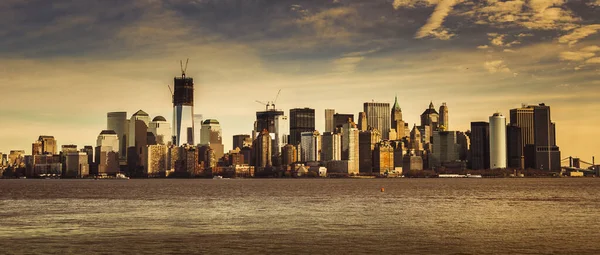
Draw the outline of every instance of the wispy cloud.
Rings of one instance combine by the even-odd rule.
[[[449,14],[452,10],[454,6],[463,0],[441,0],[438,4],[434,10],[433,14],[429,18],[426,24],[420,28],[418,32],[416,33],[415,38],[423,38],[429,36],[433,36],[440,39],[445,40],[450,39],[451,35],[448,31],[442,28],[441,27],[444,21]]]

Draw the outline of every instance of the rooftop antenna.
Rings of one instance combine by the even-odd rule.
[[[181,68],[182,77],[185,78],[185,75],[187,68],[189,60],[189,58],[187,58],[186,61],[185,67],[183,64],[182,60],[180,60],[180,64]]]

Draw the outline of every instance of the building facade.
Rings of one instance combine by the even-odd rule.
[[[389,139],[389,134],[391,126],[390,105],[389,103],[366,102],[363,106],[365,112],[367,117],[367,122],[369,127],[379,130],[384,140],[385,139]]]
[[[506,119],[501,113],[496,113],[489,117],[490,147],[489,151],[490,153],[490,169],[503,169],[507,168],[507,142],[506,135]]]
[[[302,138],[301,137],[302,159],[300,159],[304,162],[315,161],[321,161],[321,134],[317,131],[312,132],[304,132],[301,134]]]
[[[334,121],[333,117],[334,119],[335,110],[333,109],[325,109],[325,132],[334,132],[335,126]]]
[[[471,122],[471,134],[470,138],[471,142],[470,161],[471,169],[475,170],[486,169],[490,166],[489,137],[489,122]]]
[[[129,120],[127,118],[127,112],[108,112],[107,115],[107,130],[113,130],[117,134],[119,141],[119,147],[117,151],[121,152],[120,159],[126,159],[126,153],[128,145],[129,124]]]
[[[342,139],[342,135],[339,133],[325,132],[322,137],[322,154],[321,159],[322,161],[341,160],[342,158],[342,152],[341,154],[342,147],[341,143]]]
[[[315,131],[315,110],[310,108],[296,108],[290,110],[290,133],[289,142],[294,145],[297,145],[301,143],[301,132],[311,132]]]

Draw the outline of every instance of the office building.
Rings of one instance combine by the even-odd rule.
[[[128,140],[129,138],[127,153],[127,164],[129,168],[130,172],[142,173],[146,163],[145,158],[145,153],[147,152],[148,138],[148,133],[149,115],[140,109],[139,111],[133,114],[129,122],[129,131]]]
[[[489,148],[490,150],[489,141],[489,122],[471,122],[471,134],[470,138],[471,142],[470,161],[471,169],[475,170],[486,169],[490,166],[490,155]]]
[[[338,128],[341,129],[344,124],[348,122],[348,120],[352,120],[350,121],[354,122],[354,114],[345,114],[335,113],[333,119],[334,117],[334,128]]]
[[[233,138],[233,147],[232,147],[234,150],[238,148],[241,149],[245,147],[251,147],[252,145],[252,140],[250,136],[251,135],[247,135],[241,134],[239,135],[234,135]]]
[[[506,130],[507,138],[507,147],[508,167],[515,169],[524,169],[524,156],[523,151],[524,147],[522,144],[522,140],[521,136],[522,132],[519,126],[511,123],[507,127],[507,132]]]
[[[187,77],[185,72],[187,68],[187,62],[186,67],[181,69],[182,73],[181,77],[174,77],[173,106],[173,144],[177,146],[184,144],[188,144],[193,145],[195,140],[194,135],[194,82],[192,77]]]
[[[341,154],[342,147],[341,143],[342,139],[342,135],[339,133],[325,132],[322,137],[322,154],[321,161],[342,160],[342,152]]]
[[[224,153],[224,146],[222,143],[222,130],[220,124],[217,120],[213,119],[207,119],[202,123],[201,132],[201,145],[207,145],[214,150],[215,156],[219,158],[223,157]]]
[[[57,149],[57,145],[56,141],[53,136],[49,136],[41,135],[43,136],[39,136],[38,140],[33,143],[32,146],[32,155],[40,155],[45,154],[54,155],[58,154]]]
[[[403,173],[407,173],[413,171],[419,171],[423,170],[423,167],[424,163],[422,157],[414,154],[408,153],[403,156]]]
[[[312,132],[305,132],[301,133],[301,140],[302,156],[301,160],[304,162],[315,161],[321,161],[321,135],[317,130]]]
[[[415,124],[410,134],[410,149],[418,152],[421,151],[423,151],[423,146],[421,133]]]
[[[202,114],[195,114],[193,115],[194,127],[194,145],[198,145],[201,144],[201,127],[204,119]],[[173,139],[169,140],[172,141],[172,140]]]
[[[368,124],[366,112],[359,112],[358,125],[359,131],[367,131],[368,129]]]
[[[436,169],[440,167],[445,163],[454,162],[459,160],[459,146],[457,143],[457,137],[455,131],[434,131],[433,138],[433,150],[430,155],[429,162],[431,168]]]
[[[284,146],[282,150],[282,163],[284,166],[288,166],[294,163],[298,162],[297,154],[298,156],[297,150],[295,146],[290,144],[288,144]]]
[[[95,161],[97,165],[97,175],[115,175],[120,172],[119,164],[121,141],[119,140],[119,136],[115,131],[111,130],[104,130],[98,136],[96,145],[95,150]]]
[[[335,124],[334,119],[335,110],[333,109],[325,109],[325,132],[334,132],[335,128]]]
[[[382,134],[378,130],[374,129],[371,129],[367,131],[359,131],[359,157],[360,161],[359,166],[359,173],[371,173],[373,168],[373,154],[375,149],[375,145],[380,142],[382,138]]]
[[[89,166],[88,157],[86,153],[76,151],[74,152],[68,152],[66,155],[66,169],[65,176],[73,178],[81,178],[89,175]]]
[[[342,128],[342,160],[347,160],[347,174],[358,174],[360,169],[359,152],[359,131],[355,123],[349,120]],[[336,162],[335,160],[331,162]]]
[[[260,111],[256,112],[256,125],[254,131],[260,133],[261,131],[266,129],[269,133],[275,133],[276,131],[276,125],[275,123],[278,116],[284,116],[284,112],[282,111],[277,110],[273,109],[266,109],[266,111]]]
[[[544,104],[534,106],[534,144],[526,144],[524,149],[525,159],[525,167],[556,172],[561,172],[561,160],[560,156],[561,154],[559,148],[556,144],[556,137],[555,124],[551,120],[551,116],[550,107]]]
[[[391,137],[388,139],[393,140],[400,140],[408,135],[405,131],[405,127],[406,123],[403,120],[402,111],[398,103],[398,100],[396,95],[394,104],[391,111],[391,127],[395,132],[395,137]]]
[[[459,146],[459,160],[463,161],[467,161],[470,149],[470,131],[469,133],[461,132],[457,132],[457,143]]]
[[[157,176],[165,176],[168,169],[168,158],[169,146],[162,144],[157,144],[153,145],[148,145],[146,157],[146,169],[145,174],[150,177]]]
[[[489,148],[490,156],[490,169],[502,169],[507,168],[507,163],[506,128],[506,119],[501,113],[495,113],[489,117],[489,130],[490,150]]]
[[[272,144],[271,146],[272,139],[267,130],[263,130],[257,137],[254,141],[252,146],[254,153],[254,160],[253,162],[258,172],[268,166],[272,166]]]
[[[113,130],[117,134],[119,141],[119,147],[116,151],[120,152],[120,159],[126,159],[126,152],[128,147],[129,121],[127,118],[127,112],[108,112],[107,115],[107,130]]]
[[[289,124],[288,117],[283,115],[279,115],[275,117],[275,130],[274,132],[275,138],[273,142],[273,150],[272,148],[273,155],[281,155],[281,151],[282,147],[289,143]]]
[[[300,144],[301,140],[301,132],[311,132],[315,131],[315,110],[308,108],[296,108],[290,110],[290,135],[289,140],[290,144],[295,145]]]
[[[395,171],[394,153],[394,149],[388,140],[384,140],[377,143],[374,150],[373,159],[373,166],[372,173],[376,174],[381,175]]]
[[[442,129],[444,130],[450,130],[449,127],[449,123],[448,108],[445,102],[440,106],[439,111],[439,126],[444,128]]]
[[[172,133],[171,126],[163,116],[156,116],[149,124],[148,131],[152,133],[153,134],[155,138],[156,144],[165,145],[169,145],[172,141]]]
[[[367,121],[369,128],[377,129],[381,134],[383,139],[389,139],[389,134],[391,126],[390,106],[389,103],[384,103],[368,102],[364,104],[364,111],[367,117]]]
[[[19,168],[23,167],[25,166],[25,162],[24,158],[25,156],[25,151],[23,150],[11,150],[8,156],[8,164],[10,167]]]

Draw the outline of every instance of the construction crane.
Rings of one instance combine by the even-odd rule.
[[[272,110],[276,110],[275,105],[275,104],[277,101],[281,91],[281,89],[280,88],[274,100],[273,101],[269,101],[266,103],[263,102],[258,100],[254,100],[258,103],[266,106],[266,111],[269,111],[269,107],[272,107],[271,111]]]
[[[186,61],[185,67],[183,64],[182,60],[180,60],[180,64],[181,68],[182,77],[185,77],[185,75],[187,68],[189,60],[189,58],[187,58]]]

